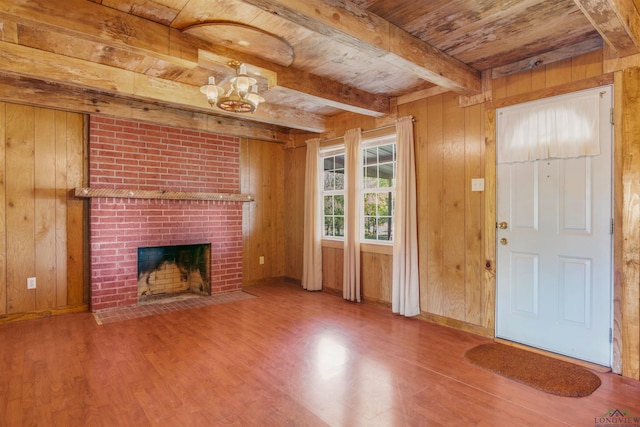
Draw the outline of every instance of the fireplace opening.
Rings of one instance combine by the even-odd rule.
[[[158,247],[146,247],[138,248],[138,303],[157,299],[176,296],[180,294],[190,294],[211,295],[210,275],[210,258],[211,244],[196,244],[194,245],[164,246]]]

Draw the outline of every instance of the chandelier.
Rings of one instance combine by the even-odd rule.
[[[216,106],[222,110],[237,113],[251,113],[255,112],[259,104],[265,101],[263,97],[258,94],[257,80],[247,75],[246,69],[246,65],[236,61],[231,61],[227,64],[234,67],[237,75],[229,80],[229,86],[226,90],[223,87],[216,85],[214,76],[209,77],[207,84],[200,87],[200,91],[206,95],[208,101],[211,106]]]

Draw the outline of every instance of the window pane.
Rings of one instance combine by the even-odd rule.
[[[378,168],[376,164],[372,166],[368,166],[364,168],[364,188],[377,188],[378,184]]]
[[[390,217],[379,217],[378,220],[378,240],[382,240],[387,241],[391,240],[391,221]]]
[[[345,165],[345,156],[346,155],[343,154],[335,156],[334,161],[335,159],[335,164],[334,168],[337,169],[344,169]]]
[[[380,188],[392,188],[395,184],[394,167],[394,163],[386,163],[384,164],[380,164],[379,169],[380,180],[379,183]]]
[[[334,209],[333,196],[328,195],[330,196],[324,196],[324,214],[325,216],[329,215],[333,215],[334,211]]]
[[[344,217],[342,216],[336,216],[335,219],[334,223],[335,227],[335,236],[340,237],[344,237]]]
[[[335,190],[344,190],[344,169],[337,169],[334,174],[335,180]]]
[[[377,147],[379,148],[378,155],[378,161],[381,163],[386,162],[390,162],[394,161],[395,147],[394,143],[393,144],[388,145]]]
[[[329,191],[334,189],[334,173],[329,171],[325,171],[323,175],[323,180],[324,182],[323,187],[325,191]]]
[[[389,193],[378,193],[377,208],[377,216],[386,216],[390,215],[389,202],[390,196],[389,198]]]
[[[365,178],[370,178],[374,179],[378,178],[378,166],[374,164],[375,165],[365,166],[364,169],[364,174]]]
[[[378,162],[377,157],[377,147],[372,147],[374,148],[369,148],[365,149],[363,157],[364,165],[376,164]]]
[[[365,239],[376,240],[377,238],[377,224],[376,218],[370,217],[365,217],[364,224],[364,234]]]
[[[330,171],[334,169],[335,169],[334,162],[334,157],[325,157],[324,160],[324,165],[323,170],[326,171]]]
[[[344,196],[342,195],[338,195],[334,196],[334,210],[333,214],[337,216],[340,215],[340,216],[344,216]]]
[[[324,226],[325,224],[324,232],[324,236],[334,236],[333,219],[333,217],[325,217]]]
[[[376,193],[365,193],[364,196],[364,215],[367,216],[375,217],[376,215],[377,202]]]

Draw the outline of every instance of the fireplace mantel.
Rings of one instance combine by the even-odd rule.
[[[249,194],[219,193],[185,192],[154,190],[123,189],[90,188],[88,187],[76,187],[74,192],[75,197],[84,198],[123,198],[146,199],[181,200],[203,200],[216,201],[249,202],[254,201],[254,196]]]

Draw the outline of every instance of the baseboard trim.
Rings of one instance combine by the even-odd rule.
[[[75,313],[89,312],[89,304],[84,304],[79,306],[56,309],[39,310],[21,313],[0,315],[0,324],[16,322],[26,320],[42,318]]]
[[[421,312],[421,314],[417,317],[428,322],[448,327],[488,338],[494,338],[495,336],[494,330],[462,321],[449,318],[437,315],[431,313]]]
[[[324,285],[321,290],[321,292],[336,296],[342,297],[343,295],[343,291],[340,289],[324,287]]]
[[[244,281],[242,285],[243,287],[247,287],[259,285],[265,285],[279,284],[284,282],[289,283],[301,285],[301,280],[293,278],[286,276],[277,276],[279,277],[274,277],[258,279],[248,281]]]

